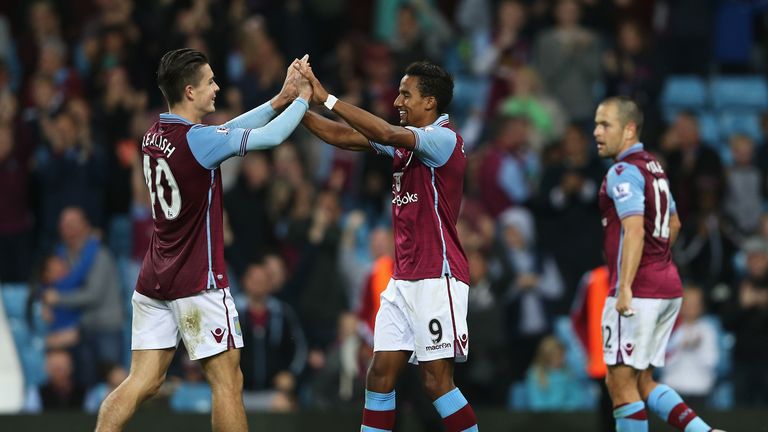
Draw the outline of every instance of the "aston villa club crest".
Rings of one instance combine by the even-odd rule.
[[[399,193],[401,189],[401,178],[403,174],[403,172],[396,172],[398,173],[393,173],[394,184],[396,193]]]

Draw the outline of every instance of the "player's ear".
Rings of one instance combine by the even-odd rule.
[[[190,100],[194,98],[194,87],[191,85],[186,85],[184,89],[184,94],[185,98],[190,99]]]
[[[437,108],[437,104],[436,99],[434,96],[429,96],[425,98],[425,107],[427,111],[435,110]]]

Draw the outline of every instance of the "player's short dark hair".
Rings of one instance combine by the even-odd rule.
[[[439,66],[428,62],[423,61],[411,63],[405,70],[406,75],[419,78],[418,85],[418,89],[423,97],[431,96],[436,98],[438,112],[442,113],[452,100],[454,83],[451,75]]]
[[[189,47],[170,51],[162,56],[157,72],[157,83],[165,98],[169,105],[172,106],[181,101],[183,97],[185,87],[188,85],[197,85],[200,79],[200,68],[204,65],[209,63],[206,55]]]
[[[614,104],[618,109],[618,113],[622,128],[630,122],[636,124],[636,135],[640,138],[644,122],[644,115],[636,102],[632,99],[626,96],[615,96],[605,99],[600,105],[609,104]]]

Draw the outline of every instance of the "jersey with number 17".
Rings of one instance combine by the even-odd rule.
[[[669,183],[661,165],[655,157],[644,150],[642,144],[638,143],[620,155],[608,171],[600,189],[599,202],[604,230],[604,249],[610,276],[610,295],[615,295],[621,275],[621,253],[624,237],[621,220],[630,216],[641,215],[644,219],[644,240],[642,254],[637,273],[632,284],[633,297],[644,298],[676,298],[682,296],[682,289],[678,271],[671,257],[670,246],[670,216],[676,213],[675,203],[670,191]]]
[[[196,126],[177,116],[161,115],[161,120],[151,126],[143,138],[142,149],[144,176],[149,188],[154,228],[149,249],[145,256],[135,290],[149,297],[164,300],[170,300],[193,295],[208,288],[225,288],[229,286],[223,253],[222,185],[220,168],[210,169],[202,166],[195,157],[188,142],[188,132]],[[221,128],[220,133],[230,133],[225,129]]]

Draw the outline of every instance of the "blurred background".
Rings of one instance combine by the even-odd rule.
[[[758,0],[71,0],[0,2],[0,385],[0,411],[25,415],[61,411],[95,413],[106,394],[125,378],[130,357],[130,297],[153,227],[138,153],[140,137],[166,107],[153,78],[161,55],[172,48],[193,47],[207,54],[222,90],[207,123],[220,124],[270,99],[280,90],[289,61],[308,52],[315,72],[331,93],[395,123],[398,116],[392,105],[405,66],[427,58],[453,73],[456,91],[448,112],[465,141],[468,165],[459,231],[471,268],[469,319],[473,345],[470,363],[457,366],[456,381],[476,409],[494,418],[544,411],[591,413],[585,430],[596,430],[604,397],[599,316],[607,287],[597,195],[608,162],[598,159],[592,136],[594,110],[601,97],[622,94],[636,99],[647,117],[641,141],[663,161],[684,227],[673,253],[685,285],[685,302],[659,380],[675,387],[698,410],[763,412],[758,424],[767,425],[768,389],[768,145],[768,1]],[[391,275],[393,251],[390,208],[391,159],[337,150],[300,128],[282,146],[224,162],[226,257],[246,344],[241,358],[249,413],[296,413],[295,418],[329,418],[321,413],[347,412],[351,431],[359,418],[378,296]],[[189,361],[182,347],[174,360],[164,389],[145,408],[156,412],[207,413],[210,393],[198,365]],[[421,394],[413,367],[398,388],[398,411],[408,430],[442,430],[432,406]]]

